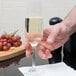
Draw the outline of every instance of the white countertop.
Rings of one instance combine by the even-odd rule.
[[[37,72],[36,72],[32,75],[28,75],[31,76],[76,76],[76,70],[73,69],[66,65],[65,63],[61,62],[62,63],[50,64],[44,65],[36,66],[37,70]],[[20,67],[18,68],[21,73],[25,76],[29,76],[27,75],[26,74],[27,70],[32,67],[27,67],[23,66],[25,67]],[[39,72],[38,73],[38,71],[39,71]]]

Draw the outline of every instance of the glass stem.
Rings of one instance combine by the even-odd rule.
[[[34,47],[34,52],[32,56],[32,68],[35,68],[36,67],[35,60],[35,55],[36,47]]]

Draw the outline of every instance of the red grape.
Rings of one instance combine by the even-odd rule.
[[[0,39],[1,41],[1,37],[0,35]]]
[[[7,42],[7,39],[3,39],[3,42]]]
[[[9,35],[9,38],[11,41],[12,37],[13,37],[15,36]]]
[[[5,39],[0,39],[0,43],[1,41],[3,44],[4,40]]]
[[[6,46],[7,44],[7,42],[3,42],[3,45]]]
[[[1,39],[8,39],[8,35],[7,34],[3,34],[1,37]]]
[[[19,41],[17,43],[19,47],[22,43],[22,41]]]
[[[3,45],[1,41],[0,43],[0,47],[4,46]]]
[[[2,39],[6,38],[6,34],[4,34],[1,36],[1,40]]]
[[[9,43],[7,43],[8,48],[12,47],[11,46],[11,44]]]
[[[21,36],[16,36],[18,41],[19,40],[21,39]]]
[[[15,42],[18,40],[16,36],[12,37],[12,40]]]
[[[0,48],[0,51],[3,51],[3,48]]]
[[[7,40],[8,43],[11,43],[11,40]]]
[[[13,45],[14,47],[18,47],[19,46],[17,42],[14,42]]]
[[[10,48],[7,46],[3,46],[3,50],[6,51]]]
[[[0,51],[2,51],[3,44],[0,42]]]

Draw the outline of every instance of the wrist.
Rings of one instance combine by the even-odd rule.
[[[72,20],[64,20],[63,22],[64,26],[65,24],[66,30],[69,32],[67,33],[71,35],[76,32],[76,24],[74,24],[70,21]]]
[[[63,22],[65,25],[69,33],[72,34],[76,32],[76,5],[66,17]]]

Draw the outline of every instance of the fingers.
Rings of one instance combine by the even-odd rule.
[[[34,51],[34,49],[32,48],[28,48],[30,49],[26,49],[25,52],[26,57],[30,57],[31,55]]]
[[[34,52],[34,50],[32,46],[30,45],[28,41],[25,43],[25,50],[26,48],[25,52],[25,56],[28,57]]]
[[[54,43],[59,33],[59,30],[56,29],[55,31],[53,28],[53,32],[52,30],[49,36],[48,35],[47,42],[50,43]]]
[[[49,42],[47,42],[47,39],[50,39],[50,37],[51,35],[50,35],[52,30],[51,29],[52,27],[48,27],[48,28],[44,29],[44,31],[43,31],[43,38],[42,41],[39,44],[38,46],[39,46],[39,50],[38,50],[38,53],[39,55],[42,59],[47,59],[52,57],[52,54],[49,52],[52,51],[53,48],[53,46],[51,45],[51,43],[49,44]],[[49,41],[49,40],[48,41]]]
[[[28,49],[30,46],[29,41],[26,41],[25,45],[25,49]]]
[[[49,29],[50,27],[47,28],[45,28],[43,32],[43,39],[41,40],[46,41],[50,33],[50,30]]]
[[[52,57],[52,55],[48,49],[46,49],[42,46],[41,45],[38,51],[39,56],[43,59],[53,58]]]
[[[44,59],[52,58],[52,54],[49,52],[47,52],[47,53],[41,50],[39,50],[38,53],[41,58]]]
[[[53,48],[51,44],[50,44],[45,41],[41,41],[38,45],[39,47],[42,46],[43,46],[47,49],[51,51],[52,51]]]
[[[30,50],[26,50],[25,53],[26,57],[30,57],[31,53]]]

